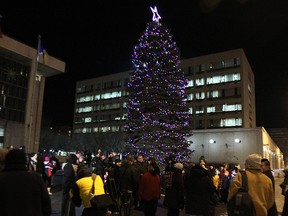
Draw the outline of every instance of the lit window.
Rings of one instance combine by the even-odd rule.
[[[214,113],[215,111],[215,106],[211,106],[207,107],[207,113]]]

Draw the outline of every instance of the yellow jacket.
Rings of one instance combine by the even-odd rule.
[[[91,207],[90,200],[92,197],[91,190],[93,182],[93,180],[91,176],[89,177],[85,177],[80,179],[76,181],[77,187],[78,185],[80,195],[84,208],[88,208]],[[97,176],[94,183],[94,195],[100,195],[105,193],[104,189],[104,185],[101,177],[97,175]]]
[[[220,181],[219,175],[213,175],[212,178],[212,182],[216,189],[220,188],[219,187]]]
[[[275,199],[274,196],[273,188],[271,179],[261,172],[261,170],[252,170],[248,169],[246,170],[247,176],[248,192],[252,199],[255,208],[256,214],[256,216],[267,216],[267,211],[273,204]],[[242,185],[242,176],[240,172],[239,171],[231,183],[229,190],[228,198],[228,202],[241,187]]]

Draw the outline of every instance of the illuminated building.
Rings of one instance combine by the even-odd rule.
[[[190,117],[190,125],[192,130],[215,128],[228,128],[232,127],[249,128],[256,127],[254,76],[246,57],[242,49],[238,49],[225,52],[181,60],[181,67],[185,72],[188,83],[186,90],[187,98],[187,106]],[[123,121],[126,117],[127,85],[129,78],[129,71],[114,74],[77,82],[74,121],[74,133],[94,133],[111,131],[116,132],[123,131]]]

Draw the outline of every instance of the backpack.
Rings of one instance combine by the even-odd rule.
[[[242,176],[242,186],[234,196],[229,200],[227,204],[228,216],[255,216],[256,214],[254,206],[251,198],[248,192],[247,175],[245,171],[240,171],[240,172]]]

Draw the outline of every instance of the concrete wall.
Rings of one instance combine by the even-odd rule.
[[[193,131],[193,135],[187,139],[193,142],[190,147],[193,152],[192,157],[192,161],[197,163],[199,158],[203,155],[206,159],[208,163],[219,163],[240,164],[241,168],[244,168],[245,161],[246,157],[250,154],[255,153],[259,154],[269,159],[271,163],[273,169],[280,169],[284,167],[283,154],[271,138],[264,128],[253,128],[249,129],[239,128],[234,129],[233,128],[229,129],[225,129],[197,130]],[[235,139],[239,139],[241,141],[239,143],[235,142]],[[212,138],[214,142],[209,143]],[[265,145],[269,142],[269,146]]]

